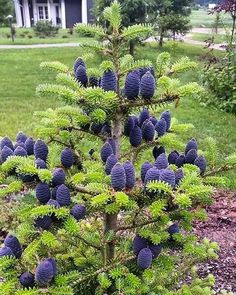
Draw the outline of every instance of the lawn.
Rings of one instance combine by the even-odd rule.
[[[210,38],[212,38],[212,34],[196,33],[191,33],[191,39],[198,41],[204,42]],[[223,43],[227,42],[229,38],[228,39],[228,35],[224,34],[219,34],[214,36],[214,43],[217,44]],[[236,37],[235,35],[234,41],[236,41]]]
[[[69,33],[68,29],[59,29],[59,30],[58,34],[54,37],[38,38],[40,37],[35,36],[34,32],[32,28],[16,28],[16,35],[15,42],[13,43],[10,37],[9,32],[10,34],[10,29],[7,27],[0,27],[0,45],[12,45],[10,44],[21,45],[41,44],[60,43],[69,43],[83,41],[88,39],[86,38],[78,38],[78,34],[77,33],[69,34]]]
[[[52,82],[54,74],[50,72],[40,70],[39,65],[41,61],[58,60],[72,66],[74,58],[81,54],[81,50],[78,48],[61,48],[9,50],[0,50],[0,98],[0,115],[1,119],[0,130],[0,136],[9,135],[13,138],[18,130],[22,130],[29,134],[33,134],[34,128],[37,122],[32,113],[37,110],[43,110],[50,107],[53,108],[61,104],[56,98],[40,98],[35,95],[35,88],[39,83]],[[236,135],[235,131],[236,121],[236,117],[232,115],[206,107],[202,107],[199,102],[190,98],[182,101],[178,109],[171,108],[172,113],[181,123],[192,123],[196,126],[192,135],[196,137],[200,143],[208,136],[212,136],[217,140],[223,156],[236,150]],[[170,43],[165,45],[164,50],[171,51],[176,59],[184,55],[188,55],[193,59],[198,60],[199,56],[205,52],[203,48],[180,43],[178,46],[173,48]],[[140,58],[147,58],[154,62],[159,52],[159,50],[156,44],[151,44],[144,47],[139,47],[136,55]],[[182,77],[185,82],[198,80],[198,73],[195,71]],[[236,187],[235,175],[231,175],[234,182]]]
[[[191,16],[190,15],[191,25],[194,27],[212,27],[214,23],[216,16],[211,14],[208,14],[208,11],[204,9],[200,9],[198,10],[193,10]],[[232,22],[232,18],[231,18],[230,14],[227,14],[221,13],[221,22],[219,26],[220,27],[227,26],[231,26]]]

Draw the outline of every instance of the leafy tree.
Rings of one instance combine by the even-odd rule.
[[[7,23],[6,18],[8,15],[13,13],[13,9],[12,2],[9,0],[0,0],[0,26],[1,24],[5,24]]]
[[[149,61],[135,60],[129,55],[122,55],[127,41],[152,31],[152,26],[137,25],[121,28],[121,7],[115,2],[104,11],[104,18],[111,24],[108,30],[96,25],[77,24],[75,29],[95,36],[99,40],[83,44],[86,54],[76,60],[73,70],[58,62],[43,62],[40,67],[57,71],[56,84],[39,85],[36,92],[40,95],[55,95],[65,102],[64,106],[37,113],[41,120],[36,131],[48,144],[41,140],[35,141],[20,131],[17,136],[15,146],[7,136],[1,140],[1,197],[27,189],[35,188],[35,192],[21,198],[23,204],[16,217],[19,223],[6,238],[0,252],[1,291],[4,295],[75,294],[161,294],[165,295],[204,294],[213,294],[214,279],[211,275],[202,279],[198,278],[196,264],[211,258],[216,258],[217,244],[206,239],[200,242],[191,231],[193,220],[205,220],[206,214],[202,206],[210,203],[214,186],[225,186],[226,179],[215,175],[219,173],[236,167],[236,154],[229,156],[222,167],[217,165],[218,151],[213,139],[207,139],[203,151],[198,150],[196,139],[191,139],[186,146],[178,139],[178,133],[190,132],[193,126],[181,124],[172,119],[168,111],[162,112],[158,121],[153,114],[161,112],[161,107],[174,101],[177,106],[183,97],[198,95],[201,89],[196,83],[182,84],[177,74],[196,68],[196,64],[185,57],[173,63],[169,54],[164,52],[157,57],[154,76],[154,69]],[[99,69],[87,67],[88,61],[93,59],[88,49],[95,50],[105,58]],[[190,270],[193,279],[187,284],[180,285]],[[163,144],[167,150],[174,149],[167,158]],[[148,162],[155,156],[154,165]],[[184,151],[180,155],[175,149]],[[150,147],[154,147],[152,156]]]
[[[236,0],[224,0],[214,8],[214,12],[215,11],[218,13],[223,12],[228,13],[231,15],[232,21],[232,25],[231,34],[230,38],[229,47],[232,48],[233,41],[235,33],[236,25]]]

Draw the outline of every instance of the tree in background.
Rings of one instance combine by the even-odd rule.
[[[231,34],[229,42],[229,48],[232,48],[233,41],[235,33],[236,25],[236,0],[223,0],[220,4],[215,7],[214,10],[215,11],[218,13],[223,12],[228,13],[231,15],[232,21]]]
[[[7,24],[7,22],[6,18],[8,15],[13,13],[13,8],[12,1],[8,0],[0,0],[0,25],[3,24]]]

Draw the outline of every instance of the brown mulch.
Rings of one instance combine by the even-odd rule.
[[[200,222],[195,224],[194,230],[200,238],[206,237],[213,241],[215,241],[220,245],[219,258],[217,261],[210,261],[200,266],[199,271],[200,276],[204,277],[210,273],[214,275],[216,279],[216,283],[215,288],[216,294],[220,294],[220,290],[224,289],[232,292],[236,295],[236,192],[226,191],[216,191],[214,197],[214,204],[206,208],[208,213],[209,218],[207,222]]]

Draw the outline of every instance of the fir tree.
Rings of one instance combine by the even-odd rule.
[[[195,83],[182,85],[177,78],[177,74],[193,68],[197,65],[185,57],[173,64],[169,53],[162,53],[158,56],[154,71],[150,61],[135,60],[129,55],[125,55],[126,44],[134,38],[152,32],[152,26],[135,25],[125,28],[121,27],[120,5],[115,2],[104,10],[104,17],[110,24],[109,32],[97,25],[76,24],[76,29],[93,35],[99,40],[82,45],[87,49],[95,50],[106,58],[99,69],[87,69],[87,61],[93,56],[88,53],[78,60],[84,64],[79,78],[87,83],[80,82],[74,70],[58,62],[43,62],[40,67],[57,70],[57,84],[39,85],[36,92],[40,95],[55,95],[66,104],[61,107],[37,113],[42,120],[36,130],[40,139],[34,143],[34,155],[13,155],[13,145],[7,140],[11,152],[4,158],[0,172],[1,187],[0,196],[4,197],[28,188],[36,188],[36,193],[31,193],[21,198],[21,205],[17,210],[18,223],[11,234],[13,242],[1,247],[0,269],[2,280],[0,287],[2,294],[34,295],[43,294],[169,294],[213,294],[214,279],[211,275],[202,279],[198,278],[196,264],[211,258],[217,258],[217,244],[206,239],[200,242],[191,231],[193,220],[203,220],[207,217],[203,206],[211,203],[211,197],[214,186],[226,186],[226,179],[215,175],[236,167],[236,154],[230,155],[222,166],[217,166],[218,153],[215,141],[207,139],[205,154],[199,149],[195,139],[185,144],[178,140],[178,133],[191,132],[192,124],[178,124],[167,110],[161,113],[162,107],[173,102],[178,105],[182,97],[197,95],[202,89]],[[137,71],[144,77],[142,86],[148,96],[136,95],[127,97],[123,86],[136,89],[136,75],[125,84],[128,73]],[[194,163],[185,163],[185,157],[194,149]],[[99,78],[101,87],[90,86],[91,76]],[[191,271],[192,280],[186,285],[179,285]],[[161,137],[156,130],[160,121],[164,122]],[[177,167],[176,162],[181,155],[184,160]],[[14,252],[17,247],[21,255],[15,257]],[[165,149],[170,151],[171,157],[165,154]]]

